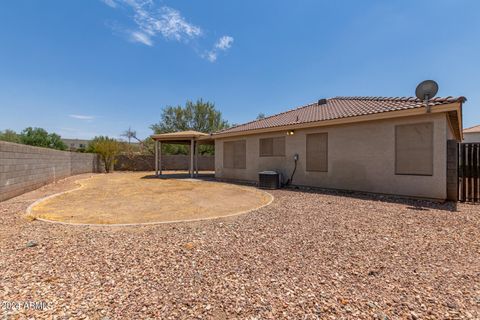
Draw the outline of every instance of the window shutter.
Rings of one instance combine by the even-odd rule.
[[[277,138],[273,138],[273,156],[285,156],[285,137],[275,137]]]
[[[234,168],[234,142],[230,142],[224,142],[223,147],[223,164],[224,168]]]
[[[401,175],[433,175],[433,123],[420,123],[418,124],[399,125],[395,127],[395,173]]]
[[[313,134],[306,134],[306,171],[311,171],[328,172],[328,133],[317,133]]]
[[[241,140],[239,141],[235,141],[234,146],[234,168],[239,169],[245,169],[246,167],[246,142],[245,140]]]
[[[260,139],[260,149],[259,153],[260,157],[283,156],[285,156],[285,137],[276,137],[274,138],[266,138]]]
[[[260,157],[265,157],[272,156],[273,154],[273,139],[269,138],[263,138],[265,139],[260,139]]]
[[[223,164],[224,168],[246,169],[246,140],[239,140],[237,141],[232,141],[224,142],[223,149]]]

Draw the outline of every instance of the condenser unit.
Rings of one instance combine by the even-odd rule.
[[[259,188],[266,189],[279,189],[281,186],[281,174],[275,171],[262,171],[264,172],[259,172]]]

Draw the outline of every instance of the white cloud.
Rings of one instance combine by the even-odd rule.
[[[80,120],[92,120],[96,118],[94,116],[84,115],[74,114],[70,114],[69,117]]]
[[[206,52],[201,56],[211,62],[215,62],[217,60],[219,51],[226,51],[231,48],[232,45],[234,41],[234,38],[230,36],[221,36],[214,45],[214,47],[209,51]]]
[[[113,8],[116,8],[117,7],[117,3],[113,0],[101,0],[103,3]]]
[[[146,34],[141,32],[135,31],[133,32],[131,32],[131,40],[135,42],[139,42],[148,46],[153,46],[153,43],[149,35]]]
[[[234,38],[230,36],[222,36],[217,42],[214,47],[224,51],[230,48],[231,48]]]
[[[197,39],[205,35],[201,27],[189,22],[183,17],[179,11],[164,5],[158,5],[156,0],[100,0],[114,9],[119,6],[131,12],[131,16],[134,27],[122,27],[115,24],[109,24],[116,26],[111,28],[127,35],[128,40],[150,46],[154,46],[154,42],[159,38],[176,41],[184,43],[188,43],[192,40]],[[195,42],[195,46],[191,45],[197,52],[205,52],[199,54],[204,58],[211,62],[216,62],[220,51],[226,51],[231,48],[234,40],[232,36],[221,36],[215,43],[212,49],[208,50],[199,50]]]
[[[140,29],[153,36],[159,34],[168,39],[173,39],[179,41],[185,41],[201,36],[202,32],[201,28],[187,22],[177,10],[164,6],[156,12],[143,11],[143,10],[137,12],[135,20]]]
[[[215,62],[217,59],[218,54],[217,53],[216,51],[210,51],[205,54],[204,55],[203,57],[207,59],[207,60],[211,62]]]
[[[167,6],[157,6],[153,0],[114,0],[101,0],[106,4],[114,8],[120,4],[133,11],[133,21],[136,26],[135,30],[128,31],[131,40],[142,43],[149,46],[153,46],[153,38],[160,36],[166,39],[184,42],[200,37],[203,33],[201,28],[191,23],[187,22],[185,18],[176,10]]]

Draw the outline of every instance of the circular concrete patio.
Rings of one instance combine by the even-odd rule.
[[[273,201],[273,196],[256,188],[212,181],[205,181],[193,179],[159,179],[148,176],[144,173],[115,173],[109,174],[96,175],[90,178],[77,181],[79,187],[75,189],[39,200],[29,208],[28,213],[32,218],[54,222],[58,222],[74,224],[113,225],[162,223],[200,220],[230,216],[248,212],[269,204]]]

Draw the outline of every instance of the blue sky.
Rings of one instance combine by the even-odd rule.
[[[43,127],[69,138],[90,138],[98,134],[116,136],[131,126],[143,138],[151,133],[149,126],[158,121],[163,107],[201,98],[214,102],[229,122],[240,123],[252,120],[259,113],[272,114],[325,97],[344,96],[412,96],[417,83],[425,79],[433,79],[440,83],[439,96],[466,96],[469,100],[464,106],[464,127],[480,124],[480,113],[477,108],[480,103],[480,1],[476,0],[350,0],[254,1],[240,0],[188,1],[108,0],[3,0],[0,6],[0,129],[10,128],[18,131],[28,126]]]

